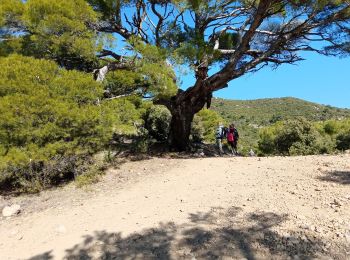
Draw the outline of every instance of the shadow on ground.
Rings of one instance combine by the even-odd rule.
[[[325,255],[329,256],[335,259],[346,259],[341,256],[328,253],[324,250],[326,242],[313,235],[304,234],[305,231],[290,231],[276,232],[276,228],[289,218],[284,215],[280,215],[270,212],[257,212],[243,215],[241,208],[233,207],[227,210],[220,208],[214,208],[208,212],[199,212],[189,215],[189,223],[179,225],[171,222],[165,223],[160,223],[157,227],[144,230],[124,237],[121,233],[109,233],[105,231],[97,231],[92,235],[86,236],[81,243],[77,244],[66,250],[65,259],[221,259],[225,257],[229,259],[246,259],[250,260],[257,259],[317,259]],[[30,260],[53,259],[51,251],[31,258]]]
[[[148,151],[143,153],[137,153],[128,151],[124,151],[119,153],[115,153],[114,160],[119,163],[124,163],[130,161],[142,161],[151,159],[155,157],[159,158],[176,159],[191,159],[202,158],[225,157],[229,158],[232,157],[232,153],[225,146],[223,147],[224,153],[220,154],[216,145],[212,144],[196,143],[192,144],[190,150],[182,152],[171,151],[168,146],[164,147],[166,145],[162,143],[163,144],[152,145]],[[241,153],[235,156],[243,156]]]
[[[320,180],[325,181],[337,183],[345,185],[350,185],[350,171],[330,171],[332,172],[328,172],[323,176],[319,177]]]

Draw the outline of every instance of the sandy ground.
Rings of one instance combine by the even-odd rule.
[[[165,159],[156,158],[123,164],[120,168],[109,170],[101,182],[86,189],[77,189],[73,184],[36,195],[13,198],[0,198],[0,208],[11,203],[20,203],[22,211],[18,216],[0,219],[0,259],[204,259],[350,259],[350,154],[335,156],[281,157],[263,158],[221,158]]]

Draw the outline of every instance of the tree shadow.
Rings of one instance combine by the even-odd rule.
[[[86,236],[82,244],[76,245],[70,249],[66,250],[67,254],[65,258],[68,259],[170,259],[171,243],[174,239],[174,236],[176,232],[176,228],[174,224],[169,222],[170,223],[161,224],[156,228],[148,229],[140,233],[134,233],[122,239],[121,233],[110,233],[103,231],[96,232],[91,236]]]
[[[327,172],[324,176],[319,177],[318,179],[323,181],[334,182],[339,184],[348,185],[350,184],[350,171],[329,171],[331,172]]]
[[[157,142],[149,145],[147,152],[136,152],[126,146],[121,150],[115,154],[115,159],[125,159],[133,161],[141,161],[153,158],[154,157],[162,158],[179,159],[209,158],[216,157],[231,157],[231,153],[227,148],[224,154],[220,154],[216,145],[215,144],[195,143],[191,143],[189,150],[181,152],[176,151],[171,149],[171,148],[167,142]]]
[[[124,236],[120,233],[111,233],[104,231],[96,231],[91,235],[85,236],[82,242],[66,250],[65,260],[86,259],[220,259],[224,258],[235,259],[240,259],[244,258],[249,260],[260,259],[285,259],[297,256],[301,259],[312,259],[324,256],[333,257],[332,253],[326,251],[325,247],[326,243],[314,234],[310,235],[303,230],[291,231],[282,234],[277,231],[279,226],[289,218],[285,215],[281,215],[270,212],[256,212],[244,215],[240,208],[233,207],[227,210],[220,208],[214,208],[208,212],[198,212],[189,215],[189,222],[179,225],[172,222],[161,223],[155,228],[144,229],[143,231]],[[47,252],[42,255],[34,256],[31,260],[46,259],[51,259],[51,253]]]
[[[29,260],[50,260],[54,258],[52,254],[52,250],[50,251],[49,251],[39,255],[37,255],[28,259]]]

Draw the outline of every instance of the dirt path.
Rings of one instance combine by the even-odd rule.
[[[101,182],[85,190],[77,189],[72,185],[43,193],[38,196],[27,196],[8,200],[0,199],[0,207],[12,203],[20,203],[22,208],[21,214],[10,219],[0,218],[0,259],[171,259],[350,259],[350,154],[337,156],[327,156],[256,158],[155,159],[126,163],[116,170],[110,170]]]

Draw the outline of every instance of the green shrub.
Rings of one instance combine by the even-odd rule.
[[[259,139],[258,143],[259,153],[260,155],[269,154],[276,154],[278,153],[275,145],[275,141],[276,135],[278,131],[278,128],[280,128],[280,123],[278,123],[273,126],[264,128],[259,131]]]
[[[331,147],[332,146],[334,151],[336,149],[342,151],[348,149],[350,149],[350,119],[345,119],[347,120],[330,120],[323,122],[317,123],[316,126],[318,130],[321,134],[324,140],[325,138]]]
[[[145,124],[145,128],[148,130],[149,136],[157,140],[158,141],[163,141],[167,140],[170,128],[171,114],[169,110],[166,107],[162,106],[155,105],[150,107],[146,116]]]
[[[337,131],[337,125],[336,121],[326,121],[323,126],[324,132],[329,135],[332,135],[336,133]]]
[[[136,136],[134,136],[131,149],[129,149],[133,152],[138,153],[144,153],[148,152],[149,147],[150,143],[148,130],[141,125],[137,127],[137,132]]]
[[[75,177],[75,185],[79,188],[81,188],[98,182],[103,174],[105,169],[104,165],[94,164],[89,164],[91,165],[84,164],[85,167],[84,168],[82,172],[81,170],[82,173]]]
[[[191,132],[191,138],[193,142],[202,142],[204,139],[205,128],[204,125],[202,118],[199,116],[195,116],[192,123]]]
[[[289,120],[285,122],[281,132],[278,133],[275,140],[275,144],[279,153],[285,154],[296,155],[305,155],[318,153],[318,148],[317,143],[318,133],[314,127],[311,123],[304,119],[297,120]]]
[[[346,150],[350,149],[350,130],[339,134],[336,138],[336,148],[339,150]]]
[[[279,122],[272,126],[264,129],[260,131],[259,149],[262,153],[267,154],[297,155],[302,155],[317,154],[320,152],[321,148],[320,142],[321,138],[314,125],[305,119],[301,118],[296,120],[290,120]]]
[[[87,26],[87,25],[97,21],[98,15],[84,0],[57,0],[53,1],[49,0],[32,0],[28,1],[12,0],[2,0],[0,11],[0,26],[12,28],[13,24],[18,24],[25,33],[18,33],[15,31],[7,36],[10,40],[0,42],[0,55],[4,55],[15,52],[25,55],[54,60],[66,68],[76,68],[80,70],[89,69],[96,60],[96,52],[102,49],[103,38],[104,34],[97,34]]]
[[[342,151],[350,148],[350,120],[331,120],[320,122],[309,122],[304,119],[300,119],[298,120],[289,120],[277,123],[269,127],[266,127],[260,130],[259,135],[260,136],[258,144],[261,155],[268,154],[300,155],[315,154],[330,154],[336,152],[336,150]]]
[[[214,143],[215,141],[215,133],[219,123],[225,123],[225,121],[218,113],[213,110],[207,109],[203,109],[197,113],[194,118],[192,126],[192,137],[193,141],[204,141],[208,143]]]
[[[75,71],[67,71],[60,68],[53,62],[14,55],[0,59],[0,127],[0,185],[19,189],[34,190],[57,183],[63,179],[70,179],[74,177],[75,168],[80,164],[79,160],[105,147],[111,138],[116,117],[109,104],[97,105],[97,100],[103,95],[103,87],[92,79],[91,75]]]

